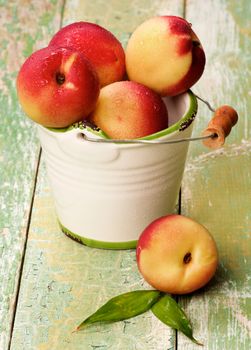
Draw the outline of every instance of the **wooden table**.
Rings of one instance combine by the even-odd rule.
[[[105,326],[93,327],[83,332],[72,334],[72,330],[87,316],[112,296],[128,291],[147,287],[137,269],[134,250],[120,251],[108,251],[89,248],[78,244],[62,234],[58,226],[43,159],[34,124],[24,117],[16,97],[15,80],[19,67],[26,57],[39,48],[46,46],[52,35],[62,26],[75,21],[86,20],[100,24],[113,32],[124,45],[133,29],[147,18],[160,14],[173,14],[183,16],[191,22],[203,44],[207,58],[205,74],[192,90],[215,105],[232,104],[239,112],[239,121],[222,149],[210,152],[199,142],[191,143],[182,185],[181,204],[181,213],[193,218],[206,226],[214,236],[219,249],[220,263],[215,277],[207,287],[190,295],[179,297],[178,301],[185,310],[193,325],[195,337],[204,343],[204,349],[217,350],[247,350],[251,348],[250,256],[251,196],[251,144],[250,140],[251,82],[250,70],[251,36],[251,5],[249,1],[217,0],[164,0],[105,1],[49,0],[40,1],[4,0],[0,2],[0,106],[0,323],[0,350],[27,350],[138,350],[197,349],[198,347],[185,337],[160,323],[155,317],[147,313],[127,321]],[[197,136],[210,120],[211,113],[203,103],[199,103],[199,113],[193,134]]]

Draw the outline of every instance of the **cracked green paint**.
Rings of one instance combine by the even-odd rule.
[[[30,54],[32,50],[46,44],[52,31],[56,30],[59,26],[60,19],[58,14],[62,1],[59,1],[53,5],[49,1],[35,2],[32,7],[25,1],[1,1],[0,6],[1,15],[0,20],[0,68],[0,150],[0,297],[0,350],[6,350],[8,346],[14,309],[21,259],[22,259],[34,179],[38,158],[39,146],[34,125],[25,118],[19,107],[17,100],[15,82],[18,70],[25,57]],[[50,13],[54,16],[53,23],[47,26],[37,26],[35,21],[42,17],[45,11]]]
[[[205,225],[214,236],[219,250],[220,264],[215,277],[207,287],[195,295],[179,298],[181,304],[192,319],[197,338],[204,344],[204,349],[239,350],[248,350],[251,346],[251,335],[250,314],[251,310],[250,275],[251,247],[250,232],[251,212],[250,208],[251,186],[250,166],[251,162],[251,122],[249,116],[249,112],[251,108],[250,89],[250,77],[241,72],[248,72],[250,68],[250,59],[245,53],[251,51],[251,27],[248,19],[251,15],[251,8],[248,1],[237,1],[213,0],[207,1],[205,6],[200,6],[200,16],[196,15],[200,1],[193,0],[188,2],[186,13],[187,17],[200,37],[207,54],[207,60],[206,71],[196,88],[194,92],[210,101],[216,107],[225,104],[232,105],[239,112],[239,120],[226,141],[225,147],[216,151],[207,150],[201,145],[191,144],[188,157],[188,162],[183,180],[181,207],[182,213],[191,217]],[[197,122],[194,129],[194,134],[200,132],[210,119],[210,113],[206,107],[200,104]],[[184,337],[180,337],[179,342],[180,349],[193,350],[197,349],[196,345],[191,345]]]
[[[185,14],[202,41],[208,59],[205,74],[193,90],[216,106],[225,103],[233,104],[240,113],[240,121],[231,134],[224,149],[216,152],[206,151],[201,144],[191,144],[182,190],[182,212],[205,224],[215,237],[219,248],[221,262],[215,278],[204,290],[178,299],[193,322],[195,335],[204,343],[204,350],[248,350],[250,346],[250,288],[248,282],[250,251],[249,229],[250,225],[250,129],[250,76],[242,72],[249,72],[249,57],[246,53],[251,51],[250,32],[250,7],[248,1],[214,0],[202,2],[198,0],[184,1],[151,0],[119,1],[113,0],[109,2],[72,0],[66,2],[62,21],[63,25],[79,20],[89,20],[103,25],[112,31],[125,44],[134,28],[145,19],[156,14]],[[91,310],[117,293],[146,287],[138,273],[133,251],[102,251],[78,245],[63,235],[57,225],[52,198],[46,179],[46,173],[43,164],[39,171],[38,185],[35,197],[13,335],[10,350],[62,350],[91,350],[98,348],[105,350],[175,350],[176,334],[147,314],[115,325],[110,328],[97,327],[84,334],[71,334],[72,328],[82,320],[83,313],[89,314]],[[0,186],[0,349],[7,350],[9,341],[20,262],[22,256],[39,147],[36,138],[34,125],[25,119],[17,104],[15,93],[14,78],[21,63],[32,50],[45,46],[61,22],[63,1],[0,1],[1,18],[0,43]],[[201,103],[194,133],[199,134],[210,119],[210,112]],[[195,350],[199,348],[178,333],[177,349]]]

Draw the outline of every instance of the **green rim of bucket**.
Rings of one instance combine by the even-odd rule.
[[[79,243],[87,246],[93,248],[105,249],[118,250],[135,249],[137,245],[137,240],[124,242],[113,242],[101,241],[83,237],[75,233],[74,233],[68,229],[58,220],[59,225],[62,232],[67,236],[75,241]]]
[[[186,111],[183,115],[179,120],[179,121],[167,128],[156,133],[141,138],[139,139],[146,140],[150,140],[162,137],[175,132],[184,130],[192,123],[196,116],[198,105],[196,97],[190,89],[185,93],[188,95],[189,99],[188,107]],[[45,128],[53,132],[60,133],[64,133],[71,130],[76,129],[84,130],[85,129],[90,132],[100,137],[108,139],[110,138],[99,128],[94,129],[89,123],[84,121],[81,121],[64,128]]]

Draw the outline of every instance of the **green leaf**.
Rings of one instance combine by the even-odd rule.
[[[136,316],[145,312],[150,309],[153,304],[160,298],[161,292],[154,290],[145,291],[139,290],[125,293],[117,296],[111,299],[101,307],[97,311],[87,318],[78,326],[76,330],[80,330],[84,328],[88,325],[98,322],[114,322],[124,320]]]
[[[180,306],[176,302],[173,298],[166,294],[159,299],[151,308],[151,310],[156,317],[165,324],[169,326],[182,332],[195,343],[199,345],[203,345],[196,340],[193,336],[192,326],[186,315]]]

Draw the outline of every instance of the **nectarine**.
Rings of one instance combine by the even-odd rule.
[[[157,289],[164,292],[176,294],[183,294],[192,292],[202,287],[212,278],[215,273],[218,262],[218,256],[216,244],[213,238],[207,229],[203,226],[190,218],[180,215],[167,215],[152,222],[143,232],[139,238],[136,253],[138,267],[145,280],[152,286]]]
[[[100,90],[98,78],[90,62],[80,53],[67,48],[46,47],[35,52],[25,61],[20,70],[17,79],[17,92],[20,103],[27,116],[36,122],[47,127],[65,127],[88,116],[90,112],[94,109]]]
[[[122,81],[120,82],[116,82],[106,86],[101,89],[99,98],[95,109],[90,116],[90,120],[107,134],[110,138],[117,139],[127,139],[140,138],[154,133],[168,127],[168,117],[165,105],[160,96],[153,91],[141,84],[130,81]]]
[[[96,24],[88,22],[75,22],[64,27],[55,34],[49,44],[51,46],[62,47],[69,47],[82,53],[89,59],[95,68],[99,78],[101,87],[113,82],[121,80],[124,76],[125,72],[125,54],[122,46],[116,37],[108,30]]]
[[[126,50],[126,68],[129,79],[144,84],[164,96],[173,96],[184,92],[194,85],[201,76],[203,72],[205,64],[205,54],[198,38],[191,28],[191,26],[185,19],[175,16],[156,16],[144,22],[135,29],[130,38]]]

